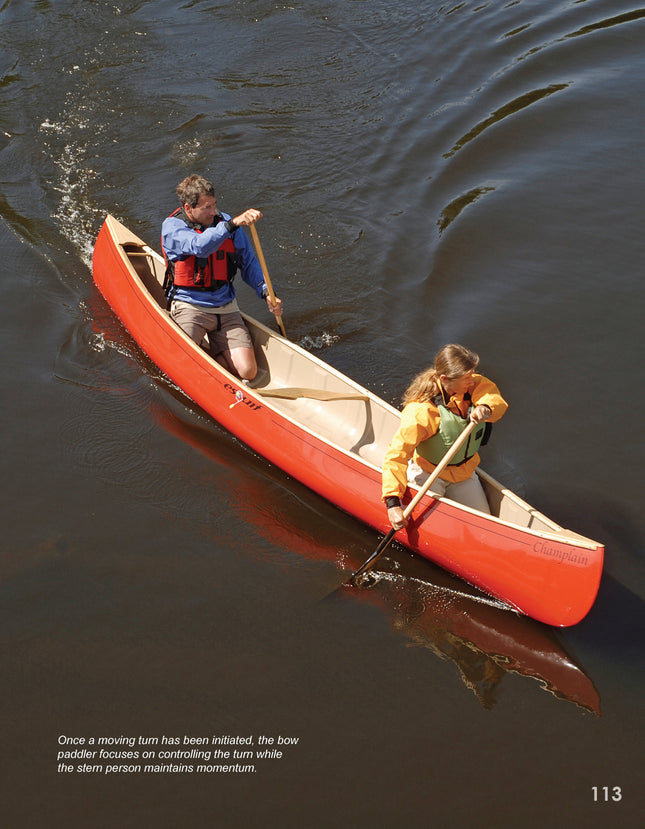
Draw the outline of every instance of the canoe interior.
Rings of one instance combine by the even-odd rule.
[[[315,357],[244,314],[254,343],[258,365],[258,375],[251,385],[259,393],[299,388],[353,395],[361,399],[344,399],[322,400],[309,396],[299,396],[294,399],[266,396],[262,402],[325,440],[358,457],[364,462],[380,469],[385,452],[398,426],[400,412]],[[483,485],[494,517],[504,523],[552,536],[560,536],[575,544],[592,547],[596,544],[576,533],[564,529],[536,510],[480,469],[478,473]],[[108,217],[111,231],[130,265],[160,309],[168,316],[163,288],[165,265],[163,258],[122,225]]]
[[[260,394],[292,389],[301,389],[350,395],[358,399],[345,399],[321,400],[305,396],[298,396],[293,399],[268,396],[263,402],[317,435],[379,468],[390,440],[396,430],[399,416],[397,411],[330,367],[288,341],[277,336],[263,325],[244,314],[254,345],[259,372],[250,386]],[[130,242],[121,245],[129,261],[148,291],[167,316],[166,299],[162,288],[165,268],[163,260],[146,246]]]

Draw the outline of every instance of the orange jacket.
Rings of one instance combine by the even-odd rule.
[[[399,428],[392,440],[384,458],[382,476],[382,499],[392,496],[403,497],[407,486],[407,470],[409,459],[414,460],[421,468],[430,473],[434,470],[435,466],[417,454],[416,448],[421,442],[431,437],[439,430],[440,416],[438,408],[431,402],[410,402],[403,409]],[[454,395],[449,400],[446,407],[465,418],[469,407],[484,404],[489,406],[492,413],[488,421],[492,423],[500,419],[507,410],[508,405],[493,382],[480,374],[472,374],[475,384],[470,400]],[[479,464],[480,458],[478,453],[459,466],[447,466],[440,475],[441,479],[453,483],[469,479]]]

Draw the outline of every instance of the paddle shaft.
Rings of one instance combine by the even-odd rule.
[[[403,511],[404,518],[408,518],[412,511],[429,489],[468,438],[478,423],[471,421],[441,460],[419,490],[416,495]],[[350,581],[354,581],[359,576],[368,570],[391,542],[397,531],[393,527],[379,544],[374,552],[352,576]]]
[[[253,222],[250,226],[251,233],[266,284],[269,297],[274,305],[276,300],[268,270],[263,253],[255,225]],[[286,333],[281,315],[276,314],[276,319],[283,335],[286,337]]]

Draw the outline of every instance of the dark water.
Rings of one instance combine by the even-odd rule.
[[[521,827],[636,827],[642,813],[644,528],[642,498],[643,337],[642,129],[645,92],[645,11],[629,1],[436,3],[333,0],[319,3],[5,0],[0,6],[0,174],[2,454],[2,824],[9,827]],[[325,596],[374,549],[378,537],[258,458],[189,403],[138,351],[91,285],[92,244],[105,213],[112,212],[156,248],[160,221],[174,206],[174,185],[192,170],[214,178],[223,209],[263,208],[260,234],[290,336],[395,404],[410,377],[448,340],[474,347],[512,404],[484,466],[557,521],[607,544],[606,570],[598,599],[587,619],[574,628],[557,632],[465,596],[467,586],[394,546],[373,589]],[[255,773],[66,773],[57,769],[60,737],[253,736],[296,737],[279,758],[255,760]],[[241,288],[243,306],[263,319],[256,298]]]

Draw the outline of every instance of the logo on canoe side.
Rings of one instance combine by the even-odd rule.
[[[555,558],[561,561],[566,561],[586,567],[589,563],[589,557],[575,548],[557,546],[541,540],[534,543],[533,550],[541,555]]]
[[[236,399],[228,406],[232,408],[240,403],[242,403],[250,408],[254,410],[259,410],[263,407],[255,401],[245,396],[241,390],[236,388],[229,383],[225,383],[224,386]]]

